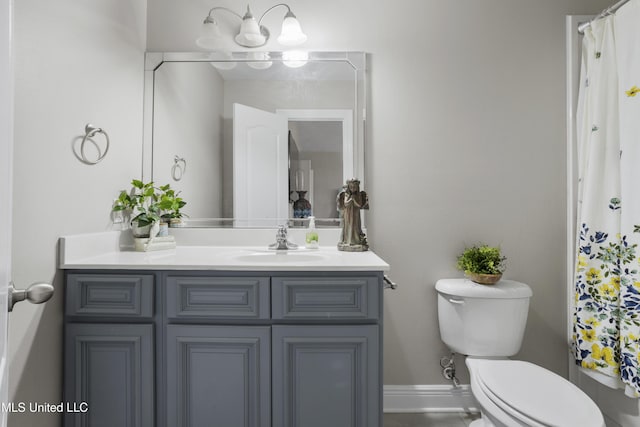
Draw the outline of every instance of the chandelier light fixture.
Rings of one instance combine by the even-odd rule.
[[[283,19],[281,32],[277,39],[278,43],[284,46],[297,46],[303,43],[307,40],[307,36],[303,33],[299,22],[287,4],[281,3],[268,8],[257,21],[251,12],[249,5],[246,12],[243,16],[225,7],[215,7],[211,8],[202,25],[202,29],[198,38],[195,43],[202,48],[215,50],[220,48],[229,36],[224,34],[214,16],[214,12],[219,11],[224,11],[238,18],[241,22],[239,32],[231,38],[239,45],[248,48],[257,48],[265,45],[268,41],[270,37],[270,32],[262,23],[265,16],[277,7],[284,7],[288,10]]]

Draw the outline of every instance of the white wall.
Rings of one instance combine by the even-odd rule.
[[[362,50],[370,53],[370,108],[367,118],[366,182],[372,208],[368,214],[369,240],[373,249],[392,265],[391,277],[401,285],[397,291],[385,293],[385,384],[444,384],[438,361],[447,351],[439,339],[434,285],[437,278],[461,275],[455,269],[455,256],[466,246],[480,241],[500,245],[509,259],[505,277],[530,283],[534,292],[524,344],[520,356],[566,376],[567,370],[565,271],[565,80],[564,15],[597,12],[610,4],[611,0],[546,0],[542,1],[484,0],[441,0],[355,1],[328,0],[321,2],[290,2],[308,37],[305,47],[311,50]],[[153,50],[194,50],[198,27],[208,8],[197,2],[185,4],[167,0],[149,1],[148,49]],[[274,2],[257,0],[251,2],[253,13],[260,13]],[[277,33],[277,11],[264,20]],[[221,0],[215,4],[240,9],[235,2]],[[279,49],[274,40],[265,48]]]
[[[208,63],[193,62],[187,67],[183,64],[165,63],[155,73],[153,164],[153,180],[158,185],[171,184],[172,188],[181,191],[180,196],[188,203],[182,211],[194,218],[222,218],[222,170],[223,80],[219,73]],[[173,181],[172,170],[175,155],[185,159],[186,163],[185,172],[180,181]]]
[[[62,292],[60,275],[56,273],[56,244],[60,235],[103,230],[108,227],[111,202],[120,189],[126,188],[131,179],[141,175],[142,101],[146,16],[146,0],[113,0],[73,1],[18,0],[14,2],[15,96],[15,118],[13,228],[13,276],[16,286],[22,288],[37,280],[53,281],[57,292],[48,304],[42,306],[20,303],[9,318],[10,401],[61,402],[62,352]],[[106,130],[111,138],[111,147],[106,158],[96,166],[85,166],[75,158],[70,147],[83,136],[85,123],[92,123]],[[60,418],[54,414],[12,414],[9,426],[60,426]]]

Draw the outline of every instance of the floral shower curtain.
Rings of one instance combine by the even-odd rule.
[[[576,360],[584,368],[591,369],[619,383],[628,396],[640,397],[640,135],[640,26],[640,0],[631,0],[615,14],[596,21],[584,32],[579,102],[577,118],[578,154],[578,194],[575,287],[574,338]],[[601,381],[611,386],[612,381]]]

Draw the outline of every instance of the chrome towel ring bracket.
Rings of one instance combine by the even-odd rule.
[[[171,169],[171,174],[174,181],[180,181],[186,172],[186,159],[182,158],[175,154],[174,159],[174,163]]]
[[[109,136],[103,129],[96,127],[91,124],[87,124],[85,127],[85,134],[80,145],[78,158],[84,163],[90,165],[95,165],[104,159],[108,152],[110,144]],[[94,160],[88,159],[85,153],[86,142],[89,142],[94,145],[98,153],[98,157]],[[105,140],[104,151],[101,148],[100,144],[93,140],[93,137],[99,134],[103,134]]]

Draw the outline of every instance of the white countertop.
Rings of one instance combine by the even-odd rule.
[[[173,249],[149,252],[138,252],[120,248],[127,247],[120,232],[106,232],[62,237],[60,241],[60,257],[59,268],[64,269],[125,269],[148,270],[191,270],[270,271],[389,271],[389,265],[372,251],[360,252],[339,252],[335,246],[322,246],[318,249],[301,249],[286,251],[268,250],[266,245],[262,246],[228,245],[223,246],[209,245],[181,245],[179,235],[177,248]]]

